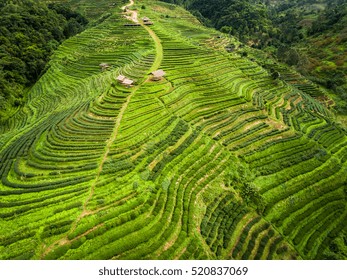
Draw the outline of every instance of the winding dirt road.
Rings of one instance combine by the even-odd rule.
[[[47,247],[44,247],[41,256],[41,260],[50,252],[55,249],[55,246],[60,246],[73,242],[68,237],[69,234],[75,231],[78,225],[82,218],[89,215],[94,213],[93,211],[89,211],[87,207],[94,194],[94,190],[97,183],[100,177],[105,163],[109,155],[110,150],[111,146],[117,139],[118,133],[124,114],[127,109],[132,97],[136,94],[137,90],[148,80],[144,79],[141,83],[133,88],[130,94],[129,94],[118,115],[116,121],[113,131],[110,136],[110,137],[106,142],[106,146],[99,165],[96,176],[91,185],[89,193],[83,205],[82,213],[76,218],[67,234],[58,240]],[[161,42],[159,38],[156,33],[147,26],[140,23],[146,30],[152,38],[155,43],[156,56],[151,67],[148,72],[156,71],[160,66],[163,58],[163,50]],[[136,23],[139,23],[138,18],[138,12],[127,9],[127,13],[131,16],[126,16],[126,18]],[[130,0],[129,4],[122,7],[121,9],[124,10],[128,7],[134,5],[134,1]],[[101,226],[100,224],[95,227],[84,233],[82,236],[87,234]]]
[[[127,13],[131,15],[130,16],[128,15],[124,16],[128,19],[136,23],[139,23],[138,16],[138,15],[137,11],[127,9]],[[120,8],[124,11],[127,7],[128,9],[129,7],[134,5],[134,1],[132,0],[130,0],[130,3],[126,5]]]

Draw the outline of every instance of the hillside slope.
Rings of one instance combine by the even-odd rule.
[[[338,115],[339,120],[346,125],[347,105],[347,10],[347,0],[231,0],[227,1],[223,0],[160,0],[164,2],[177,3],[186,7],[207,26],[213,26],[219,30],[237,37],[244,43],[256,49],[260,49],[264,52],[298,71],[308,79],[320,85],[324,90],[320,92],[319,100],[328,102]]]
[[[49,69],[30,91],[27,104],[0,128],[0,259],[301,259],[346,258],[347,139],[345,130],[334,122],[330,112],[302,90],[291,83],[272,78],[267,71],[246,57],[224,51],[226,46],[239,43],[201,25],[192,15],[177,6],[149,0],[136,1],[130,10],[138,9],[139,26],[123,16],[120,1],[112,0],[107,12],[112,14],[99,24],[64,42],[52,58]],[[135,81],[134,87],[125,87],[115,80],[121,74]],[[159,81],[152,81],[150,72],[163,68],[167,75]],[[146,15],[154,25],[143,25],[141,19]],[[101,62],[111,66],[105,71],[100,70]]]

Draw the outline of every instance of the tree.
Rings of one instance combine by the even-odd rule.
[[[248,53],[246,51],[242,51],[241,54],[242,57],[247,57],[248,55]]]
[[[271,76],[273,79],[278,79],[280,77],[280,73],[274,69],[273,68],[270,70]]]

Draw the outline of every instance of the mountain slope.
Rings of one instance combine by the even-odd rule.
[[[345,258],[347,139],[345,130],[333,122],[330,112],[305,93],[289,83],[272,78],[267,71],[246,57],[224,51],[224,47],[237,42],[201,25],[187,12],[176,6],[149,0],[136,3],[131,9],[138,8],[138,18],[149,17],[154,24],[150,26],[137,25],[121,15],[121,0],[110,11],[112,15],[99,24],[64,42],[55,54],[46,73],[31,89],[27,105],[0,128],[1,157],[0,212],[0,259],[9,259],[271,259],[300,259]],[[114,79],[120,74],[135,80],[135,86],[126,88]],[[167,73],[161,81],[152,81],[150,73],[160,68]],[[108,71],[99,71],[101,62],[111,65]]]
[[[338,115],[340,121],[346,124],[347,102],[347,67],[346,61],[347,53],[347,30],[346,26],[347,20],[347,4],[346,0],[231,0],[160,0],[166,2],[177,3],[186,7],[206,25],[212,26],[226,33],[237,37],[244,43],[256,49],[261,49],[269,55],[294,68],[308,79],[319,85],[326,90],[320,92],[319,100],[329,103]]]

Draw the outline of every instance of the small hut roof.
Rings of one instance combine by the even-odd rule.
[[[144,21],[148,21],[151,20],[147,17],[143,17],[142,20]]]
[[[123,84],[126,85],[131,85],[135,82],[134,81],[126,78],[126,79],[123,80]]]
[[[101,67],[109,67],[109,64],[105,63],[102,63],[98,65]]]
[[[156,77],[162,77],[166,75],[166,73],[161,69],[159,70],[157,70],[151,73]]]
[[[119,81],[124,81],[124,80],[126,77],[122,75],[119,75],[116,79]]]

